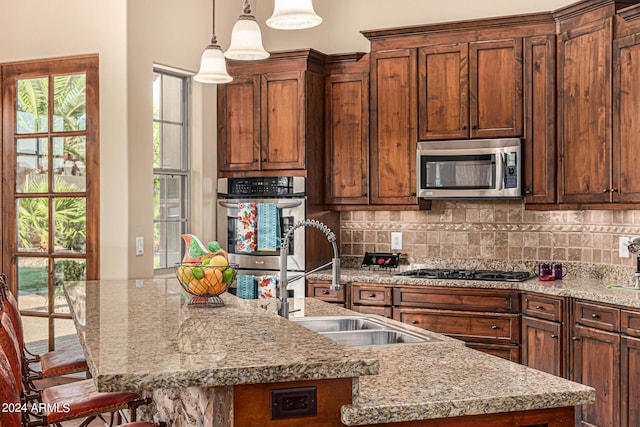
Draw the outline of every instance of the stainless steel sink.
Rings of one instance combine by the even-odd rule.
[[[337,317],[328,316],[324,317],[311,317],[296,319],[290,319],[307,328],[320,333],[343,331],[368,330],[377,330],[384,329],[384,325],[373,320],[362,317],[355,316]]]
[[[332,339],[344,345],[351,346],[367,346],[378,345],[401,344],[416,343],[437,342],[441,342],[441,340],[423,335],[411,334],[403,331],[393,330],[358,330],[360,331],[334,332],[324,333],[323,335]]]
[[[443,342],[440,339],[412,331],[375,319],[359,316],[325,316],[321,317],[294,318],[290,319],[298,324],[332,339],[344,345],[351,346],[363,346],[420,343],[432,343]]]

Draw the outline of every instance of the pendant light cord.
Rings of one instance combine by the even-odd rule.
[[[251,14],[250,4],[249,4],[248,0],[243,0],[243,14],[247,15]]]
[[[211,45],[217,45],[217,40],[215,34],[215,0],[212,0],[212,28],[211,41]]]

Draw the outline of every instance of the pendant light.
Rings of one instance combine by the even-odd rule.
[[[284,30],[306,29],[314,27],[318,25],[322,22],[322,18],[316,14],[313,8],[312,0],[275,0],[273,15],[266,21],[267,25],[272,28]]]
[[[243,14],[239,16],[233,28],[231,36],[231,42],[229,48],[224,54],[226,58],[238,60],[259,60],[269,57],[269,53],[263,47],[260,28],[256,20],[255,16],[251,14],[250,6],[248,0],[243,0]]]
[[[221,48],[217,43],[215,32],[215,0],[212,0],[212,33],[210,43],[205,49],[202,55],[201,60],[200,69],[198,73],[194,76],[194,80],[201,83],[214,84],[223,84],[232,81],[232,77],[227,73],[225,59]]]

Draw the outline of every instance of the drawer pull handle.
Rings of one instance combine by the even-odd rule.
[[[542,306],[538,305],[535,307],[537,310],[541,310],[544,308]]]
[[[595,319],[599,318],[599,315],[594,313],[593,315],[592,313],[592,318]]]
[[[557,337],[557,335],[556,334],[552,334],[551,337],[551,338],[556,339]]]
[[[411,323],[412,324],[416,324],[419,323],[415,320],[412,320]]]
[[[328,290],[323,290],[322,293],[324,295],[329,295],[330,291]]]
[[[499,328],[495,325],[494,324],[491,328],[494,330],[498,329]]]
[[[375,293],[371,293],[370,295],[369,293],[369,298],[375,298],[376,296],[376,294]]]

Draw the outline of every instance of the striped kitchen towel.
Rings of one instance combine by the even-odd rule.
[[[236,225],[236,247],[237,251],[246,253],[255,251],[257,242],[256,235],[256,216],[257,214],[256,203],[238,203],[238,213]]]
[[[261,203],[257,205],[257,250],[272,252],[277,251],[280,247],[280,243],[281,237],[279,216],[277,207],[275,203]]]
[[[258,285],[257,284],[258,299],[276,298],[278,297],[277,280],[276,276],[272,275],[265,275],[257,277]]]
[[[236,293],[237,297],[244,299],[257,299],[257,287],[254,275],[237,275],[237,291]]]

